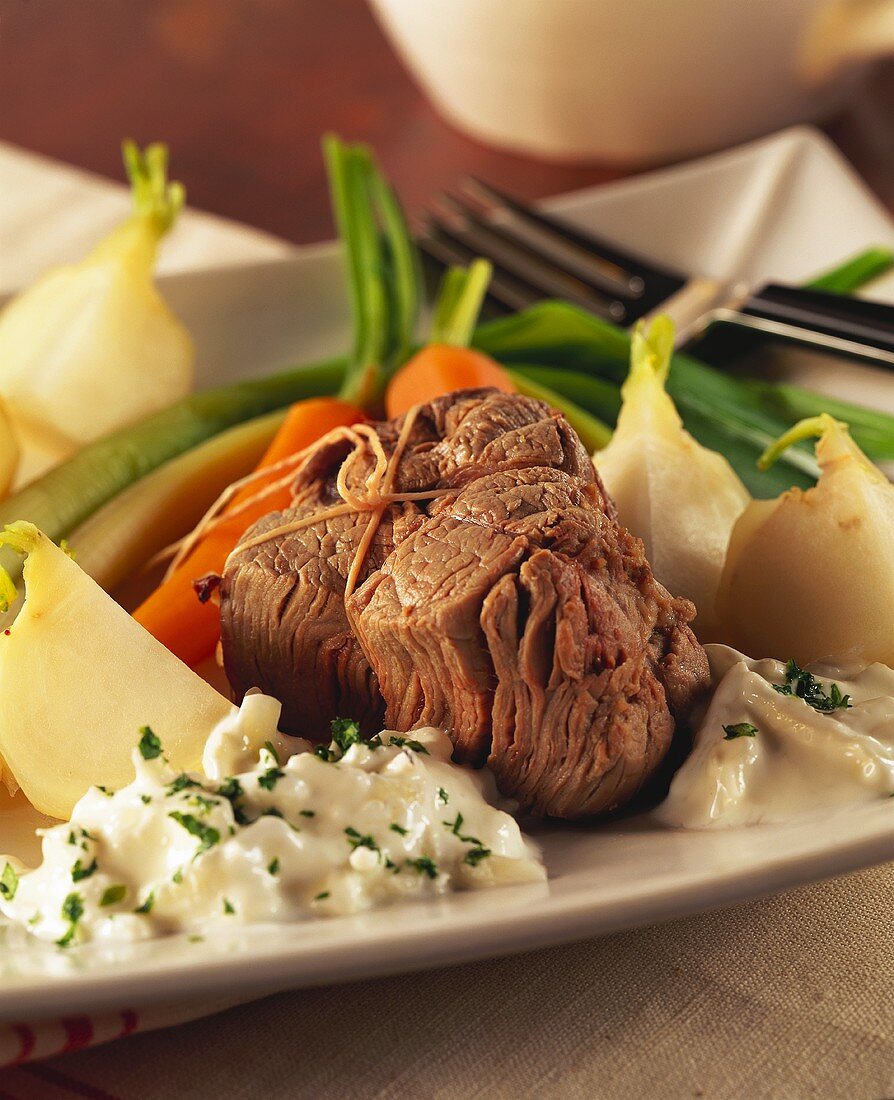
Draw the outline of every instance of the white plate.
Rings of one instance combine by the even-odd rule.
[[[59,950],[38,944],[14,950],[0,941],[0,1020],[109,1009],[227,994],[246,997],[283,988],[420,968],[529,948],[695,911],[894,858],[894,802],[885,801],[788,825],[701,833],[663,830],[642,816],[607,827],[544,827],[538,832],[550,874],[548,885],[452,896],[439,902],[392,908],[355,918],[233,931],[196,944],[177,938],[117,948]],[[797,129],[739,150],[616,185],[563,198],[554,204],[581,224],[603,230],[672,265],[729,280],[775,278],[798,282],[870,244],[894,244],[894,225],[826,141],[809,129]],[[336,253],[324,246],[279,263],[167,278],[164,290],[197,336],[202,383],[260,374],[294,362],[345,350],[347,311]],[[892,405],[890,378],[872,373],[862,378],[865,400]],[[827,379],[827,383],[852,396],[855,380]],[[894,298],[894,281],[875,293]]]

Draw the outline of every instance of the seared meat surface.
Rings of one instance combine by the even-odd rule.
[[[254,685],[284,701],[285,729],[325,740],[332,716],[359,717],[367,729],[439,726],[450,731],[459,761],[490,764],[501,790],[535,813],[571,817],[610,811],[630,800],[665,756],[675,728],[709,682],[706,659],[689,627],[694,606],[671,596],[654,580],[640,542],[622,528],[588,456],[564,417],[532,398],[475,390],[438,399],[404,418],[372,427],[390,478],[386,494],[358,507],[376,467],[376,449],[343,440],[323,442],[295,479],[293,507],[267,517],[248,532],[228,565],[220,588],[225,667],[238,697]]]

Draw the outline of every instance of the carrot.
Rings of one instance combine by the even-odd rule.
[[[193,586],[193,581],[209,573],[221,573],[229,554],[249,526],[268,513],[288,506],[291,497],[287,487],[261,499],[208,531],[171,574],[134,612],[135,619],[185,663],[194,667],[213,654],[220,636],[219,609],[212,601],[200,603]],[[338,398],[326,397],[305,400],[294,404],[257,468],[263,470],[308,447],[328,431],[365,419],[362,410]],[[282,476],[282,470],[243,488],[229,503],[228,512],[260,493],[261,489]]]
[[[484,353],[470,348],[470,342],[492,274],[491,264],[478,258],[468,268],[452,267],[445,273],[436,302],[430,342],[414,354],[393,376],[386,391],[385,404],[389,417],[399,416],[415,405],[447,393],[466,388],[494,387],[505,392],[516,392],[516,387],[507,372],[493,359]]]
[[[399,416],[415,405],[447,393],[466,388],[494,387],[505,392],[516,392],[516,388],[507,372],[494,360],[482,352],[469,348],[434,342],[422,348],[394,375],[386,392],[386,409],[389,417]]]

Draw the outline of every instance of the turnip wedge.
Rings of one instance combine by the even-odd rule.
[[[0,500],[6,496],[14,480],[19,465],[20,455],[20,448],[4,403],[0,400]]]
[[[610,444],[594,455],[594,463],[617,506],[621,523],[642,539],[656,578],[674,595],[690,598],[699,610],[694,626],[702,641],[714,639],[718,625],[714,604],[733,524],[752,498],[725,457],[701,445],[685,430],[680,415],[665,388],[673,350],[673,323],[664,316],[655,318],[647,334],[641,325],[633,334],[630,371],[622,389],[623,402]]]
[[[67,819],[75,802],[93,785],[115,789],[133,780],[132,752],[147,725],[160,739],[173,766],[183,770],[199,768],[205,742],[214,725],[236,709],[143,629],[60,548],[30,523],[18,522],[0,531],[0,542],[27,556],[24,567],[26,598],[13,624],[0,633],[0,752],[5,768],[37,810],[54,817]],[[0,577],[0,601],[10,601],[16,590],[4,573]]]
[[[717,603],[724,627],[724,639],[754,657],[793,658],[800,666],[817,661],[859,668],[876,661],[894,667],[894,487],[851,438],[847,425],[824,413],[799,422],[765,452],[760,465],[770,466],[789,445],[817,435],[816,449],[821,475],[815,487],[806,490],[792,489],[773,500],[751,502],[734,527]]]
[[[132,142],[126,142],[122,150],[134,200],[134,213],[78,264],[55,268],[12,300],[0,314],[0,397],[4,398],[22,440],[43,440],[37,459],[28,465],[32,476],[83,445],[176,401],[192,389],[194,348],[186,328],[169,310],[152,281],[158,244],[175,223],[185,198],[182,185],[167,181],[167,148],[152,144],[142,154]]]

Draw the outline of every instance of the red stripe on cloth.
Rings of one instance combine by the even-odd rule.
[[[68,1053],[82,1049],[90,1045],[93,1039],[93,1024],[91,1018],[84,1016],[64,1018],[60,1021],[66,1033],[66,1043],[58,1053]]]
[[[122,1024],[122,1030],[119,1037],[126,1037],[134,1033],[139,1028],[139,1018],[136,1012],[132,1010],[122,1010],[121,1014]]]
[[[11,1067],[18,1065],[27,1060],[35,1048],[36,1042],[36,1035],[32,1028],[24,1024],[15,1024],[12,1028],[18,1036],[21,1044],[18,1056],[6,1065]]]

